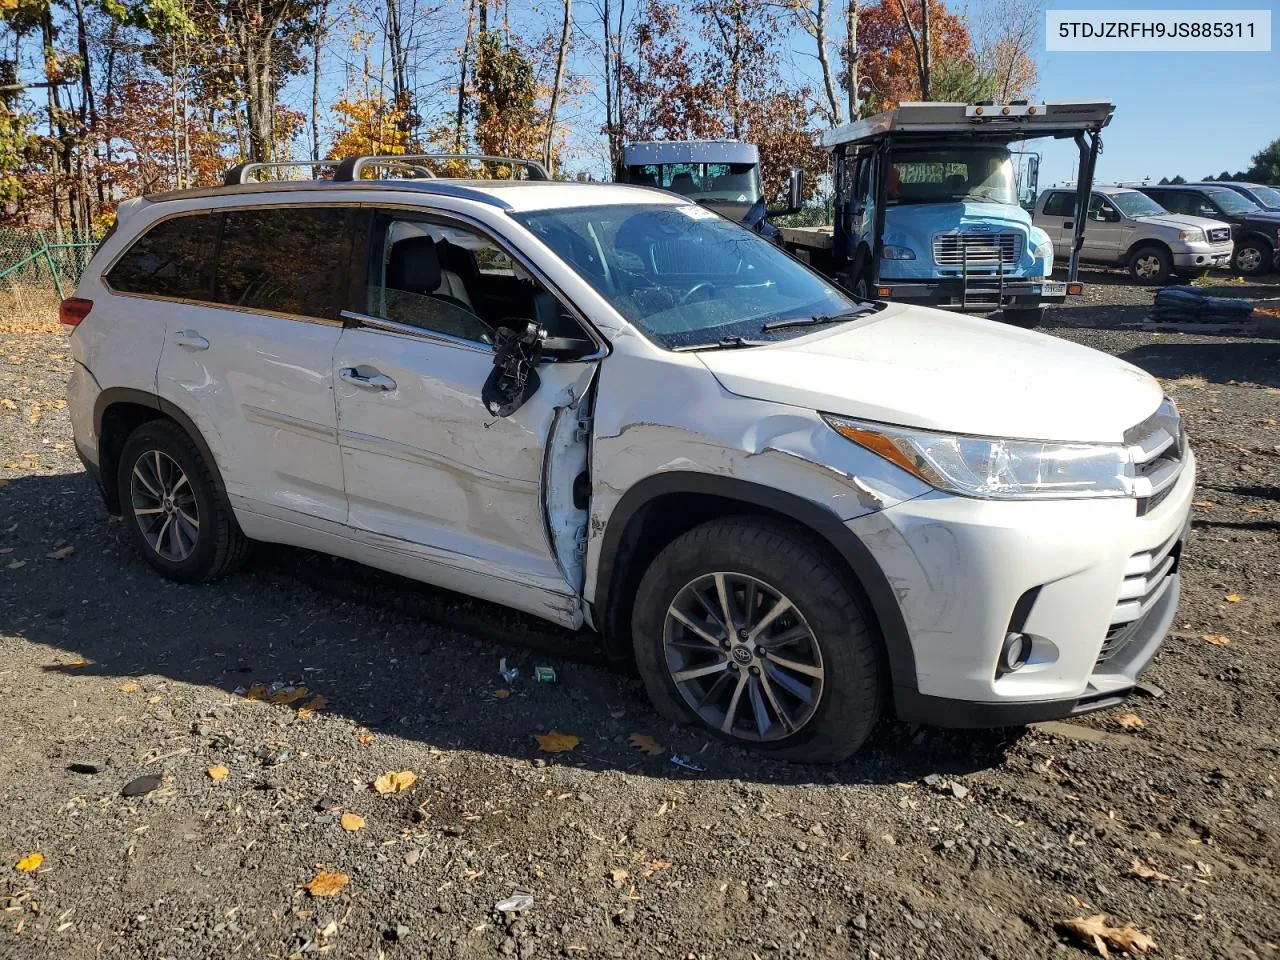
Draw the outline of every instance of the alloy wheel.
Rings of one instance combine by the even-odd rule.
[[[795,605],[776,588],[750,575],[717,571],[694,580],[679,590],[668,608],[664,626],[664,649],[668,672],[682,698],[705,723],[729,736],[756,742],[779,740],[799,732],[813,717],[821,701],[826,671],[817,637]]]
[[[1239,251],[1237,257],[1237,267],[1241,272],[1248,273],[1252,273],[1260,268],[1262,261],[1262,256],[1260,251],[1253,247],[1246,247]]]
[[[138,458],[131,473],[130,492],[134,516],[146,541],[159,556],[171,562],[180,562],[187,559],[194,550],[199,536],[199,511],[194,492],[184,471],[172,457],[158,450],[150,450]]]
[[[1150,279],[1159,275],[1162,270],[1162,266],[1159,257],[1150,255],[1137,258],[1135,265],[1135,270],[1139,277],[1143,279]]]

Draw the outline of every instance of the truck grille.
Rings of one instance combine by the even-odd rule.
[[[1142,619],[1169,587],[1171,577],[1177,572],[1181,551],[1180,530],[1158,547],[1132,555],[1126,563],[1123,579],[1109,628],[1097,660],[1099,666],[1116,657],[1139,632]]]
[[[1184,465],[1185,437],[1181,428],[1180,416],[1172,400],[1166,398],[1151,417],[1127,431],[1124,436],[1134,467],[1134,491],[1138,500],[1138,514],[1143,515],[1154,509],[1173,489]]]
[[[1229,227],[1221,227],[1219,228],[1211,228],[1207,230],[1208,241],[1212,243],[1228,242],[1231,238],[1231,231]]]
[[[976,266],[1003,264],[1016,264],[1021,256],[1023,240],[1022,234],[1014,232],[1000,233],[951,233],[934,235],[932,242],[933,259],[937,265],[955,266],[966,264]]]

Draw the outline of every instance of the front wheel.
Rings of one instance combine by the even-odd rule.
[[[1002,310],[1002,321],[1021,328],[1031,329],[1039,325],[1044,321],[1045,308],[1018,309],[1006,308]]]
[[[1131,277],[1135,282],[1148,285],[1162,285],[1172,277],[1174,265],[1170,253],[1161,247],[1155,246],[1146,246],[1134,251],[1128,262],[1128,270]]]
[[[632,626],[638,668],[652,702],[667,718],[700,727],[729,742],[800,762],[838,762],[858,750],[880,716],[884,672],[880,641],[848,578],[798,530],[755,517],[714,519],[677,538],[657,556],[645,574],[636,595]]]
[[[1271,247],[1263,240],[1256,238],[1247,238],[1236,243],[1234,254],[1234,266],[1239,273],[1249,276],[1256,276],[1264,274],[1271,269],[1273,258],[1273,252]]]

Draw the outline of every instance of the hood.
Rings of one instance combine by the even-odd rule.
[[[1212,229],[1230,226],[1225,222],[1204,217],[1171,213],[1134,218],[1136,222],[1144,224],[1152,224],[1176,228],[1180,230],[1189,228]]]
[[[1263,227],[1280,227],[1280,211],[1271,211],[1259,209],[1240,216],[1242,221],[1252,226]]]
[[[1026,232],[1031,228],[1031,217],[1020,206],[986,202],[962,201],[945,203],[923,203],[892,205],[886,206],[886,243],[892,243],[887,232],[891,230],[922,245],[924,250],[929,250],[933,234],[987,228],[993,233],[1012,230]]]
[[[895,303],[873,316],[795,339],[751,348],[698,352],[698,356],[728,391],[743,396],[880,422],[955,433],[1052,441],[1121,442],[1124,431],[1153,414],[1164,393],[1156,380],[1138,368],[1106,354],[1057,338],[987,320]]]

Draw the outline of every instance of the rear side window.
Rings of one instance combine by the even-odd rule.
[[[214,301],[226,305],[300,316],[336,319],[342,304],[349,254],[348,210],[341,208],[293,208],[231,210],[226,213],[217,255]]]
[[[158,223],[137,240],[109,271],[106,278],[112,289],[117,292],[197,300],[207,299],[212,278],[210,266],[217,234],[218,214],[196,214],[176,217]]]
[[[1070,217],[1074,215],[1075,195],[1068,192],[1054,192],[1049,195],[1044,206],[1043,216]]]

